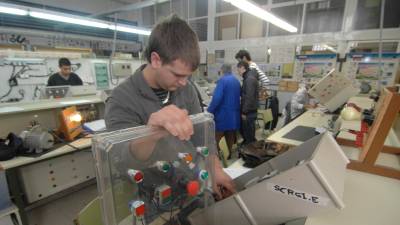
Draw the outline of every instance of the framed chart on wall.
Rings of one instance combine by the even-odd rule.
[[[324,73],[324,69],[325,63],[304,63],[303,76],[305,78],[320,78],[322,77]]]
[[[109,89],[109,78],[108,67],[107,63],[101,62],[95,62],[93,63],[95,78],[96,82],[97,90],[104,90]]]
[[[361,80],[365,79],[370,80],[378,80],[379,78],[379,63],[359,63],[358,66],[356,73],[356,79],[360,79]]]
[[[315,83],[319,81],[323,76],[336,67],[337,54],[308,54],[306,55],[296,55],[294,74],[294,77],[296,80],[308,83]]]
[[[347,55],[346,62],[344,65],[344,70],[348,78],[368,83],[372,88],[377,88],[379,84],[383,86],[389,86],[394,84],[396,75],[398,68],[400,56],[400,53],[382,53],[380,60],[378,53],[351,53]]]

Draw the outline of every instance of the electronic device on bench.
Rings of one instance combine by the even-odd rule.
[[[191,224],[200,225],[221,225],[225,224],[238,225],[277,225],[335,208],[341,210],[344,206],[342,199],[346,167],[349,161],[340,147],[330,133],[326,132],[305,142],[301,145],[287,151],[234,179],[237,190],[237,194],[218,202],[197,214],[190,215]]]
[[[309,94],[317,99],[322,104],[331,112],[333,112],[347,102],[350,97],[354,96],[359,93],[359,87],[356,87],[351,80],[341,73],[336,72],[332,69],[316,84],[309,90]]]
[[[67,86],[48,86],[41,90],[41,98],[44,99],[57,99],[61,98],[70,97],[71,96],[70,87],[72,86]]]
[[[194,126],[194,134],[189,141],[181,141],[162,130],[155,130],[145,126],[96,135],[93,139],[93,147],[96,163],[98,187],[102,204],[103,223],[110,225],[151,224],[208,225],[245,225],[249,224],[276,225],[334,208],[340,209],[344,207],[342,199],[345,171],[348,160],[330,133],[321,134],[286,152],[266,162],[235,179],[237,193],[219,202],[214,202],[212,194],[213,175],[211,155],[216,153],[213,118],[207,113],[191,116]]]
[[[211,169],[213,161],[210,156],[216,152],[213,117],[207,113],[191,116],[194,128],[194,134],[189,141],[181,141],[164,130],[151,128],[144,126],[95,135],[93,139],[93,146],[96,162],[98,187],[102,204],[103,223],[110,225],[135,224],[188,224],[187,217],[195,210],[205,208],[212,204],[214,199],[211,191],[213,174]]]
[[[70,90],[72,98],[73,97],[85,96],[92,95],[96,95],[97,92],[96,87],[95,85],[79,85],[77,86],[70,86]]]

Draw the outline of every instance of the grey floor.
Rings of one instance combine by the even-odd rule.
[[[94,184],[71,194],[51,202],[47,204],[34,209],[28,213],[28,219],[30,225],[74,225],[73,221],[76,217],[79,211],[84,208],[87,204],[97,196],[97,186]]]
[[[47,204],[34,209],[28,213],[28,219],[30,225],[74,225],[73,221],[76,217],[79,211],[84,208],[87,204],[97,196],[97,189],[96,185],[92,185],[85,188],[61,198],[53,201]],[[259,128],[256,132],[256,136],[258,140],[264,139],[267,136]],[[232,157],[228,162],[228,166],[237,160],[237,149],[234,150]]]

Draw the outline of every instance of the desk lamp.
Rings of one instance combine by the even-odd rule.
[[[59,132],[63,135],[65,140],[69,141],[73,141],[75,137],[79,135],[83,130],[81,125],[82,117],[80,113],[77,110],[75,106],[72,106],[65,109],[61,112],[60,119],[60,125]]]

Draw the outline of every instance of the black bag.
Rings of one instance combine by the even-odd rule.
[[[5,161],[14,158],[23,148],[23,143],[22,139],[13,133],[9,133],[6,139],[0,139],[0,161]]]
[[[245,163],[244,164],[245,167],[253,168],[265,162],[281,153],[286,152],[289,148],[289,146],[270,142],[266,142],[262,140],[260,141],[254,142],[247,145],[242,148],[239,153],[240,155],[243,159]]]
[[[261,140],[262,141],[257,141],[249,144],[245,146],[241,149],[239,155],[243,158],[244,162],[244,166],[249,168],[253,168],[274,157],[275,156],[272,156],[268,155],[266,149],[264,148],[265,144],[265,142]]]

